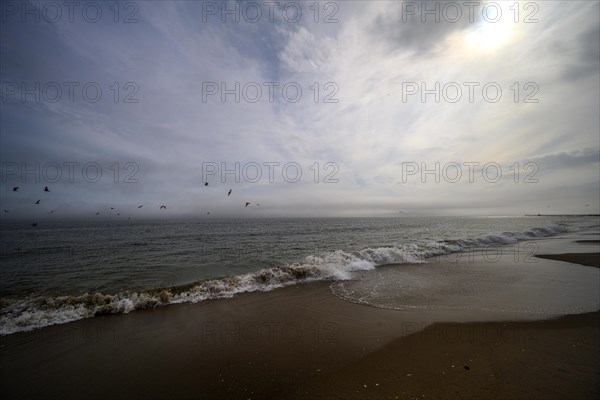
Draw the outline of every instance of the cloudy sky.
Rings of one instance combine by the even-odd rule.
[[[555,1],[481,3],[477,6],[443,2],[400,2],[383,1],[315,2],[243,2],[141,1],[120,3],[82,2],[73,10],[62,4],[3,2],[1,33],[1,143],[2,175],[0,195],[4,217],[116,218],[116,213],[134,218],[208,217],[349,216],[430,215],[520,215],[530,213],[590,213],[599,211],[599,146],[600,14],[598,1],[563,2]]]

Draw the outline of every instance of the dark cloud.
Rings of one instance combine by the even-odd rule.
[[[560,169],[560,170],[573,168],[588,167],[598,169],[598,165],[600,162],[600,150],[597,148],[586,148],[573,152],[563,152],[541,156],[527,160],[527,161],[536,163],[540,168],[540,172],[546,172],[552,170]]]
[[[466,7],[461,6],[462,3],[453,3],[459,5],[459,8],[449,7],[444,2],[434,1],[414,2],[410,1],[398,3],[388,2],[386,8],[385,13],[377,17],[372,24],[370,31],[376,41],[383,41],[391,51],[408,51],[421,56],[429,55],[436,52],[443,44],[448,35],[454,32],[474,27],[481,16],[481,5],[473,6],[471,11]],[[435,14],[427,14],[427,10],[437,10],[439,17],[437,22]],[[471,23],[469,12],[474,13]],[[456,14],[459,9],[460,14]]]
[[[600,26],[596,25],[596,26],[578,35],[575,44],[578,48],[578,59],[575,60],[575,64],[569,67],[566,73],[566,78],[577,79],[593,74],[598,74],[600,71]]]

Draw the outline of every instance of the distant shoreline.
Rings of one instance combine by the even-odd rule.
[[[600,214],[526,214],[523,216],[530,217],[535,217],[539,216],[546,217],[600,217]]]

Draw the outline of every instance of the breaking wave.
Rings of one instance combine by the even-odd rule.
[[[489,234],[476,239],[463,239],[434,241],[427,243],[413,243],[387,247],[369,248],[353,252],[339,250],[325,253],[321,255],[310,255],[300,262],[269,268],[246,274],[204,281],[184,286],[136,292],[125,291],[116,294],[88,293],[79,296],[29,297],[21,299],[0,299],[0,335],[29,331],[47,326],[66,323],[99,315],[116,314],[125,314],[135,310],[156,308],[164,305],[183,303],[195,303],[210,299],[228,298],[244,292],[267,291],[291,285],[314,281],[335,281],[352,279],[354,271],[369,270],[381,265],[390,264],[423,263],[430,257],[477,248],[513,244],[518,241],[558,235],[569,231],[565,226],[552,226],[536,228],[516,233]]]

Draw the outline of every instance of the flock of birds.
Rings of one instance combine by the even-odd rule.
[[[17,186],[12,188],[12,192],[18,192],[21,186]],[[41,200],[42,199],[38,199],[33,203],[40,206]],[[50,192],[48,186],[45,186],[43,190],[45,192]],[[167,209],[167,205],[160,205],[159,209]],[[227,196],[229,197],[232,193],[232,189],[229,189]],[[246,209],[252,203],[248,202],[245,202]],[[144,205],[142,204],[136,207],[140,210]],[[37,226],[37,222],[33,222],[30,226]],[[209,186],[209,182],[204,182],[205,187]],[[3,209],[4,213],[9,213],[8,209]],[[54,209],[49,210],[49,214],[54,213]],[[99,211],[95,213],[96,216],[102,213]],[[110,210],[114,210],[114,207],[110,207]],[[117,216],[120,216],[120,213],[116,213]],[[260,206],[260,204],[256,203],[256,206]],[[207,215],[210,215],[210,212],[207,212]],[[130,219],[130,217],[127,218]]]
[[[17,192],[21,188],[18,186],[12,188],[12,192]],[[33,203],[37,205],[40,205],[42,199],[38,199]],[[45,186],[43,190],[45,192],[50,192],[48,186]],[[167,209],[166,205],[160,205],[159,209]],[[229,189],[227,196],[229,197],[232,193],[232,189]],[[245,202],[245,206],[246,208],[252,204],[249,202]],[[140,209],[144,206],[143,203],[136,208]],[[209,182],[204,182],[205,187],[209,186]],[[49,214],[53,214],[55,210],[49,210]],[[34,222],[30,225],[37,226],[37,222]],[[4,213],[9,213],[9,211],[4,208]],[[97,216],[102,213],[98,211],[95,215]],[[585,204],[585,207],[589,207],[591,204]],[[110,210],[114,210],[114,207],[110,207]],[[546,205],[547,208],[550,208],[550,205]],[[116,213],[117,216],[120,216],[120,213]],[[260,204],[256,203],[256,206],[260,206]],[[207,215],[210,215],[210,212],[207,212]],[[401,213],[403,211],[398,211]],[[130,219],[130,217],[127,218]]]

